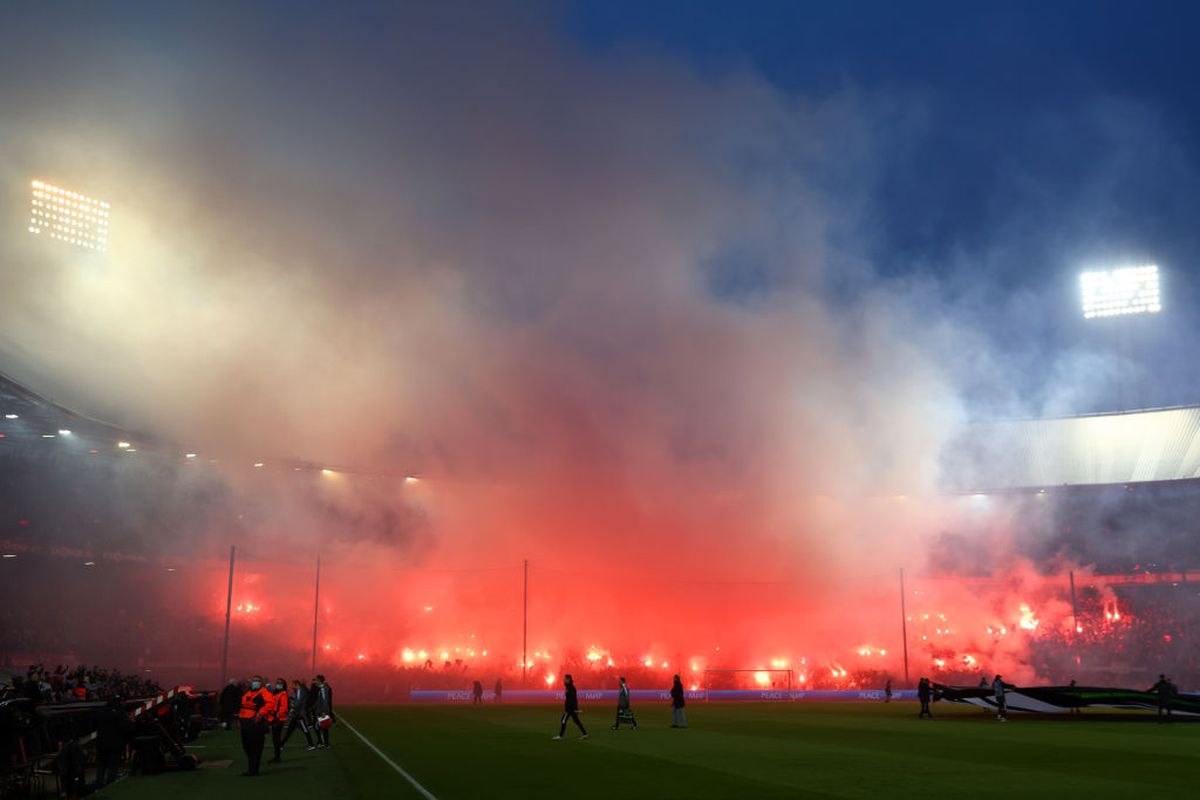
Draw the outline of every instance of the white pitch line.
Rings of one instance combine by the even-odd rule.
[[[406,771],[384,753],[380,749],[353,727],[343,715],[339,714],[337,718],[339,722],[344,724],[377,755],[411,784],[427,800],[436,800],[438,799]]]

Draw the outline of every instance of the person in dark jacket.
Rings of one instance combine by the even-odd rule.
[[[289,697],[287,715],[288,725],[281,744],[286,747],[287,740],[297,727],[302,731],[307,743],[307,749],[312,751],[315,747],[309,725],[309,692],[300,679],[294,679]]]
[[[498,703],[502,702],[503,687],[501,678],[497,678],[494,689],[494,702]]]
[[[680,676],[677,674],[673,676],[673,683],[670,693],[672,705],[673,720],[671,728],[686,728],[687,726],[685,707],[685,695]]]
[[[317,747],[322,748],[330,748],[330,729],[336,718],[333,711],[332,698],[332,689],[325,679],[324,675],[317,675],[315,686],[315,699],[313,707],[313,712],[316,719],[317,735],[318,742]],[[322,716],[329,716],[329,724],[324,726],[319,723]]]
[[[478,679],[473,682],[472,694],[473,698],[472,704],[482,704],[483,694],[483,688],[482,684]]]
[[[579,717],[579,709],[576,689],[571,675],[567,673],[564,677],[565,696],[564,701],[564,712],[561,718],[559,734],[553,737],[554,740],[561,740],[565,732],[568,720],[573,720],[582,733],[580,740],[588,739],[588,734]]]
[[[125,713],[119,698],[113,697],[108,700],[106,704],[97,714],[96,722],[97,726],[95,745],[96,749],[96,789],[118,780],[119,769],[127,735],[132,732],[133,723]]]
[[[222,691],[219,697],[219,714],[222,725],[227,731],[233,728],[240,705],[242,690],[236,681],[231,680]]]
[[[1170,721],[1172,713],[1171,705],[1171,701],[1175,693],[1175,686],[1161,673],[1159,679],[1149,690],[1155,693],[1157,698],[1157,715],[1160,722],[1164,721]]]
[[[630,692],[624,677],[619,677],[619,683],[618,702],[616,716],[616,720],[611,730],[617,730],[623,720],[632,724],[632,728],[636,731],[638,727],[631,708]]]
[[[918,684],[917,693],[920,706],[919,718],[932,718],[932,714],[929,707],[932,692],[930,681],[925,677],[920,677]]]

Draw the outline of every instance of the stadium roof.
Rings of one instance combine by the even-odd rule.
[[[8,448],[17,448],[24,454],[43,449],[47,440],[71,436],[82,442],[105,442],[111,447],[100,450],[100,455],[109,455],[113,444],[119,440],[132,438],[149,445],[159,445],[157,438],[141,433],[134,433],[111,424],[88,417],[63,407],[39,395],[0,372],[0,431]]]
[[[948,486],[952,491],[977,492],[1008,490],[1032,490],[1060,486],[1080,486],[1175,481],[1200,478],[1200,405],[1061,418],[1000,421],[973,424],[949,447],[944,460]]]
[[[952,492],[1034,491],[1061,486],[1091,486],[1191,480],[1200,478],[1200,405],[1073,417],[982,422],[971,424],[946,448],[943,457],[944,490]],[[149,451],[182,458],[181,448],[143,433],[134,432],[76,413],[40,396],[0,373],[0,433],[4,433],[6,450],[17,448],[25,455],[44,452],[49,439],[59,438],[59,430],[68,429],[80,445],[86,444],[94,455],[122,456],[123,451],[113,445],[119,440],[128,440]],[[322,466],[293,459],[274,459],[274,465],[294,471],[320,470]],[[338,471],[362,474],[378,473],[337,467]],[[3,415],[16,415],[17,419],[5,419]]]
[[[192,458],[198,454],[187,454],[184,447],[166,439],[142,432],[134,431],[78,413],[41,396],[0,372],[0,457],[7,455],[23,458],[57,459],[74,455],[123,459],[134,453],[175,460]],[[413,472],[386,472],[347,465],[319,463],[287,456],[270,456],[259,461],[227,453],[199,453],[202,462],[240,463],[244,466],[265,467],[268,472],[277,470],[300,473],[335,473],[378,478],[394,478],[412,482],[417,480]]]

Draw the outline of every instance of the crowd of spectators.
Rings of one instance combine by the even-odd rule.
[[[59,665],[52,670],[41,664],[29,666],[24,677],[17,675],[13,676],[10,687],[4,688],[2,698],[25,697],[34,704],[103,701],[111,698],[126,699],[152,696],[162,691],[161,687],[151,679],[135,674],[128,674],[114,668]]]

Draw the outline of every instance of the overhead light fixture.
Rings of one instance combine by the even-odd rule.
[[[131,447],[130,443],[126,441],[120,441],[117,443],[117,447],[123,449],[127,449]]]
[[[3,416],[7,420],[14,420],[18,419],[18,415],[16,414],[8,413]]]
[[[1106,270],[1083,272],[1080,277],[1081,297],[1083,314],[1086,319],[1136,314],[1158,313],[1161,309],[1160,283],[1158,266],[1151,264]]]
[[[52,239],[102,253],[108,245],[110,203],[34,179],[31,184],[29,232],[36,235],[45,235]]]
[[[59,431],[58,429],[58,434],[64,436],[68,436],[72,434],[71,430],[65,429],[60,429]]]

